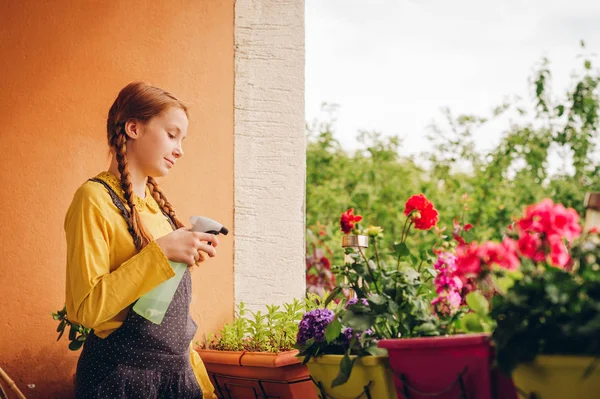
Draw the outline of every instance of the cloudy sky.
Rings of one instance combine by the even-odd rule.
[[[405,138],[402,153],[414,153],[426,148],[425,134],[431,122],[440,118],[440,109],[447,106],[457,113],[485,113],[511,95],[519,95],[530,101],[531,91],[528,80],[537,62],[545,55],[551,60],[552,84],[558,93],[569,84],[571,72],[581,64],[579,40],[585,40],[588,53],[600,50],[600,0],[501,0],[306,0],[306,119],[310,121],[320,116],[321,102],[338,104],[336,129],[338,137],[346,148],[355,148],[355,133],[360,129],[381,131],[385,134],[397,134]],[[481,134],[477,141],[482,148],[496,141],[501,127]],[[600,66],[600,59],[595,59],[596,66]]]

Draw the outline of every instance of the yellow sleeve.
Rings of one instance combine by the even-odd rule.
[[[67,313],[70,320],[89,328],[93,328],[111,319],[141,296],[175,275],[170,263],[156,242],[151,243],[110,273],[110,242],[111,228],[102,211],[102,205],[106,206],[106,200],[92,186],[84,184],[76,193],[65,219],[65,228],[67,244],[67,286],[66,299]]]
[[[214,391],[214,387],[211,382],[204,364],[198,353],[193,349],[193,345],[191,342],[190,347],[190,359],[192,368],[195,375],[202,390],[204,399],[218,399]]]

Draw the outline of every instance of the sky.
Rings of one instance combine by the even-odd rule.
[[[400,153],[413,154],[427,149],[426,135],[431,122],[442,120],[441,107],[449,107],[453,113],[488,114],[493,107],[516,95],[522,97],[527,104],[532,104],[532,89],[528,81],[542,57],[550,59],[553,92],[561,94],[572,80],[571,73],[583,63],[578,54],[591,54],[596,66],[600,66],[600,60],[592,56],[595,50],[600,50],[600,0],[501,0],[305,0],[306,44],[306,120],[327,119],[321,111],[321,103],[337,104],[335,134],[346,149],[356,149],[356,135],[359,130],[378,131],[386,135],[398,135],[404,139]],[[505,126],[495,125],[481,131],[476,138],[478,149],[485,150],[497,143]],[[583,51],[579,45],[583,38],[587,48]]]

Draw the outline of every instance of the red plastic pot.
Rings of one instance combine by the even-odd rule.
[[[377,346],[387,349],[390,363],[394,376],[396,392],[399,399],[457,399],[517,399],[514,387],[510,378],[504,376],[492,367],[493,351],[488,334],[468,334],[461,335],[438,337],[381,340]]]

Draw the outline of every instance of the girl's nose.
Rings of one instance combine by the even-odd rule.
[[[182,148],[180,145],[173,150],[173,155],[177,158],[178,158],[182,157],[184,153]]]

